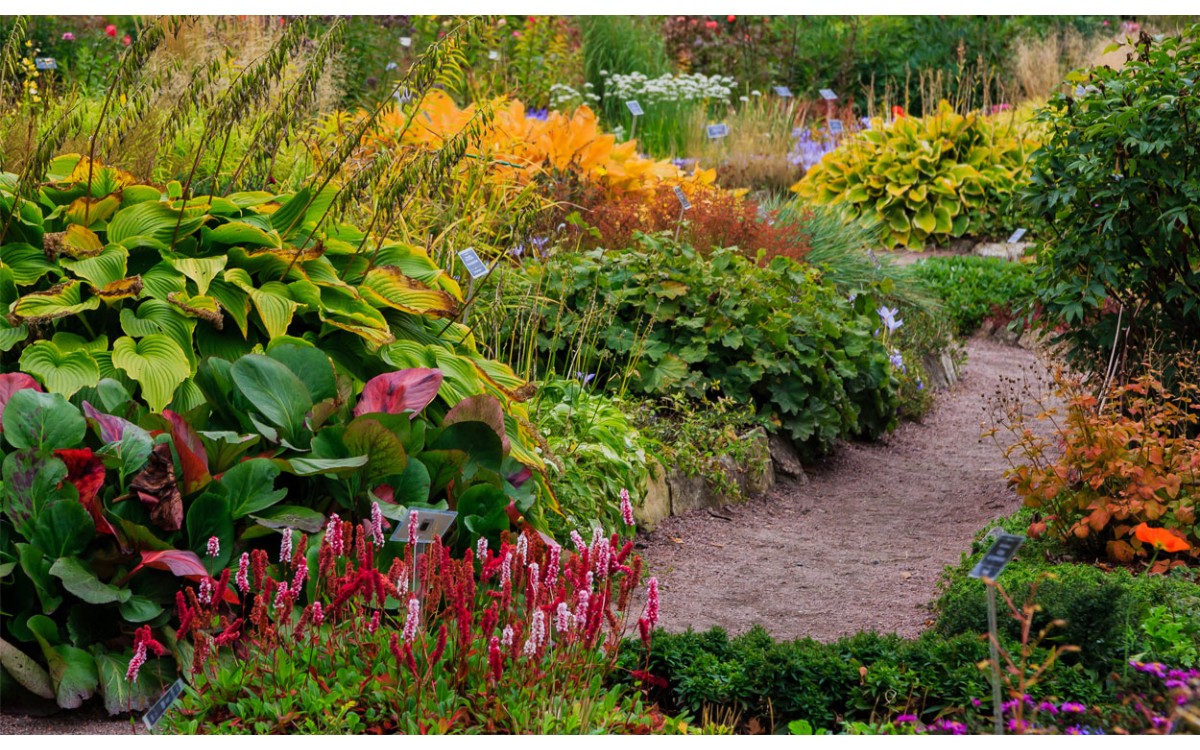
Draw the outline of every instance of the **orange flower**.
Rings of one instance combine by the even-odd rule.
[[[1191,546],[1188,542],[1174,535],[1162,528],[1151,528],[1144,522],[1135,527],[1135,535],[1138,540],[1151,545],[1157,549],[1169,553],[1179,552],[1188,550]]]

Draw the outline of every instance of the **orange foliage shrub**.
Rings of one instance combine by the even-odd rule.
[[[1200,369],[1195,362],[1177,362],[1179,377],[1170,391],[1164,388],[1160,374],[1150,369],[1129,384],[1112,387],[1102,404],[1078,384],[1059,377],[1057,393],[1065,403],[1065,421],[1056,427],[1055,438],[1038,437],[1018,399],[1003,399],[998,425],[1012,430],[1018,441],[1005,452],[1009,460],[1020,459],[1006,475],[1027,506],[1046,510],[1049,531],[1065,541],[1084,546],[1102,546],[1112,560],[1129,563],[1136,558],[1157,557],[1156,570],[1166,570],[1171,553],[1195,559],[1200,557],[1200,530],[1196,512],[1200,494]],[[1054,419],[1062,410],[1044,408],[1037,418]]]

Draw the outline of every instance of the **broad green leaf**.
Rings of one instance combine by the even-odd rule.
[[[0,246],[0,262],[11,270],[15,283],[21,286],[29,286],[35,284],[47,273],[52,273],[56,276],[62,276],[57,266],[47,258],[45,252],[26,243],[16,242]]]
[[[107,229],[107,241],[128,245],[126,239],[149,237],[165,245],[169,245],[173,239],[178,240],[186,237],[200,228],[208,217],[202,209],[190,208],[182,212],[163,202],[142,202],[120,209],[109,222]]]
[[[128,601],[120,603],[118,607],[121,616],[126,622],[135,623],[143,623],[154,619],[164,612],[164,608],[152,599],[138,595],[134,595]]]
[[[241,246],[246,245],[282,248],[282,241],[277,231],[267,231],[242,221],[230,221],[206,232],[207,242]]]
[[[125,278],[127,269],[128,251],[119,244],[109,244],[97,254],[77,260],[65,257],[59,259],[60,265],[68,270],[75,276],[89,281],[94,287],[101,288]]]
[[[301,506],[285,505],[276,505],[250,516],[258,523],[268,528],[277,529],[291,528],[311,533],[319,533],[324,526],[326,519],[321,513],[313,509]]]
[[[20,357],[20,365],[22,370],[37,377],[49,392],[56,393],[69,397],[81,388],[96,386],[100,379],[99,367],[90,353],[81,349],[65,351],[58,346],[56,342],[41,340],[25,348]]]
[[[289,339],[285,343],[273,342],[267,347],[267,356],[284,364],[304,383],[315,402],[337,397],[337,391],[334,367],[327,354],[306,342],[302,345],[294,342],[298,339]]]
[[[68,499],[60,499],[47,504],[35,521],[32,541],[51,558],[57,559],[81,554],[95,535],[95,524],[90,514],[78,500]]]
[[[55,689],[56,702],[62,708],[77,708],[93,695],[98,685],[98,675],[95,662],[89,652],[70,646],[56,644],[58,632],[54,623],[44,616],[38,615],[30,619],[29,625],[40,645],[49,667],[49,673]]]
[[[170,336],[156,332],[137,341],[127,336],[119,338],[113,343],[112,364],[126,373],[142,386],[142,394],[152,411],[160,412],[170,403],[176,389],[191,373],[187,358],[181,348]]]
[[[275,489],[274,483],[280,472],[280,468],[267,458],[254,458],[238,464],[227,471],[220,479],[220,485],[228,498],[228,505],[233,519],[238,519],[250,514],[259,513],[282,500],[288,494],[286,489]]]
[[[277,281],[269,281],[260,288],[255,288],[248,273],[243,269],[227,269],[224,274],[224,280],[232,284],[248,294],[270,339],[285,334],[299,305],[290,295],[287,286]]]
[[[33,292],[25,295],[15,303],[11,311],[17,318],[41,323],[95,309],[100,305],[100,297],[90,296],[86,301],[82,300],[82,281],[72,280],[60,284],[44,292]]]
[[[21,568],[33,584],[44,614],[50,614],[56,611],[62,602],[62,591],[59,584],[50,573],[52,563],[39,548],[31,544],[16,544],[18,558]]]
[[[57,393],[44,393],[26,388],[13,393],[3,411],[4,438],[16,449],[30,449],[46,452],[57,449],[74,448],[82,441],[86,431],[86,422],[78,410]]]
[[[18,648],[0,637],[0,665],[23,687],[39,697],[49,700],[55,697],[53,682],[48,672]]]
[[[131,684],[126,678],[131,654],[117,654],[106,652],[95,656],[99,679],[99,689],[104,699],[105,708],[111,717],[128,711],[145,712],[160,697],[165,687],[164,680],[159,677],[156,670],[146,666],[141,670],[137,681]],[[166,682],[172,681],[176,678],[174,672],[167,677]]]
[[[210,284],[225,268],[229,258],[224,255],[214,257],[202,258],[193,258],[183,257],[166,259],[166,262],[197,285],[197,295],[206,295]]]
[[[233,553],[234,533],[233,518],[230,513],[230,502],[226,497],[211,491],[207,491],[193,501],[188,509],[186,517],[186,526],[188,534],[188,546],[202,559],[211,576],[219,573],[229,561]],[[215,557],[210,557],[207,553],[208,540],[215,536],[219,541],[219,554]]]
[[[403,444],[398,436],[375,419],[366,416],[355,418],[346,428],[342,438],[346,447],[352,454],[368,456],[368,461],[364,469],[365,476],[369,479],[376,480],[389,476],[403,474],[407,464],[407,455]]]
[[[444,291],[431,289],[421,282],[406,275],[397,267],[389,266],[372,269],[367,273],[361,288],[365,298],[376,306],[386,306],[414,314],[428,314],[439,317],[454,316],[458,309],[457,301]]]
[[[61,580],[64,588],[81,599],[92,604],[100,604],[128,601],[132,594],[130,590],[101,582],[83,561],[75,557],[65,557],[57,559],[50,569],[50,573]]]
[[[182,294],[186,292],[186,277],[175,269],[165,261],[155,265],[141,275],[144,291],[148,296],[165,303],[171,294]]]
[[[305,415],[313,407],[313,401],[304,383],[284,364],[265,356],[252,354],[239,359],[229,370],[236,388],[269,422],[279,428],[284,436],[293,442],[305,432]]]
[[[368,463],[368,457],[364,455],[347,458],[331,459],[309,459],[305,458],[273,459],[282,469],[298,476],[309,476],[323,474],[345,475],[355,473]]]

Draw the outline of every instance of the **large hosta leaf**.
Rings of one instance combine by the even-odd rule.
[[[16,284],[23,286],[33,285],[47,273],[53,273],[57,276],[62,276],[56,265],[49,260],[43,251],[28,244],[16,242],[3,245],[0,249],[0,263],[9,268]]]
[[[148,299],[142,301],[135,310],[128,307],[122,308],[120,318],[122,330],[131,337],[139,338],[158,333],[166,335],[172,339],[184,353],[189,366],[189,374],[194,370],[197,363],[193,342],[193,335],[196,325],[196,319],[189,317],[174,304],[154,299]]]
[[[457,301],[445,291],[431,289],[421,282],[406,275],[398,267],[388,266],[373,269],[367,273],[361,288],[365,298],[376,306],[385,306],[415,314],[427,314],[439,317],[448,317],[456,314],[458,308]]]
[[[296,310],[301,305],[291,297],[286,285],[276,281],[267,282],[260,288],[254,287],[251,277],[244,269],[227,269],[224,274],[224,280],[239,288],[249,296],[269,337],[272,338],[286,334]]]
[[[113,364],[142,386],[142,395],[153,411],[160,412],[170,403],[176,389],[191,373],[187,358],[180,346],[167,334],[155,333],[136,341],[128,336],[119,338],[113,345],[112,360]]]
[[[197,285],[197,294],[206,295],[211,282],[224,270],[228,261],[228,257],[224,255],[214,257],[204,258],[192,258],[184,257],[168,259],[165,261]]]
[[[322,321],[361,336],[374,346],[390,343],[395,340],[386,320],[380,312],[351,290],[333,287],[321,287],[319,294],[318,314]],[[313,287],[307,282],[296,282],[293,286],[304,284]]]
[[[237,389],[267,420],[280,429],[283,436],[294,443],[305,430],[304,417],[313,404],[312,397],[303,382],[283,363],[262,355],[247,355],[234,363],[230,369],[230,374]]]
[[[107,241],[131,246],[126,240],[133,238],[150,238],[168,246],[173,238],[177,240],[188,236],[197,230],[208,217],[201,208],[189,208],[182,212],[162,202],[142,202],[120,209],[107,224]]]
[[[17,318],[36,323],[41,323],[95,309],[100,306],[100,297],[90,296],[86,301],[82,299],[82,282],[75,280],[60,283],[43,292],[28,293],[16,302],[11,311]]]
[[[241,246],[246,245],[276,248],[282,247],[282,241],[278,233],[273,230],[268,231],[243,221],[231,221],[206,232],[205,237],[207,242]]]
[[[87,280],[95,287],[102,287],[124,278],[126,274],[128,251],[120,245],[110,244],[96,254],[76,260],[66,257],[60,258],[59,263],[77,277]]]
[[[63,351],[54,341],[41,340],[27,347],[22,353],[19,361],[21,369],[39,378],[49,392],[62,394],[69,397],[81,388],[94,386],[98,384],[100,377],[99,367],[90,353],[81,349]]]

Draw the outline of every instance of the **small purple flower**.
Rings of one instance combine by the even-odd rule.
[[[1048,713],[1051,715],[1056,715],[1059,711],[1058,707],[1054,703],[1047,701],[1043,701],[1037,705],[1037,710],[1041,712]]]
[[[980,699],[972,697],[970,701],[973,707],[978,708],[982,705],[982,701]]]
[[[910,714],[900,714],[895,719],[895,723],[900,724],[909,723],[913,723],[917,722],[918,718],[916,715]]]
[[[917,381],[917,390],[922,392],[924,388],[923,383],[919,378]]]
[[[576,379],[582,380],[583,385],[588,385],[595,377],[595,373],[588,373],[576,372],[575,375]]]
[[[398,68],[398,64],[393,61],[388,63],[384,68],[388,71],[396,70]]]
[[[1083,713],[1087,710],[1085,705],[1081,703],[1068,701],[1061,704],[1061,711],[1065,713]]]

